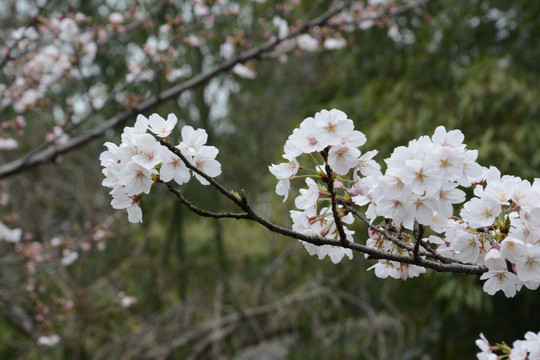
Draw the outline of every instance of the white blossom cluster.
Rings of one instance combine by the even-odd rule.
[[[465,203],[460,213],[461,219],[451,219],[447,221],[445,238],[431,237],[432,241],[439,244],[438,251],[442,254],[453,257],[465,262],[484,264],[489,270],[480,277],[485,280],[484,291],[492,295],[501,289],[507,297],[512,297],[524,286],[532,290],[537,289],[540,284],[540,179],[535,179],[533,183],[513,176],[501,175],[498,169],[491,167],[484,170],[481,183],[474,190],[475,197]]]
[[[503,343],[504,344],[491,345],[483,334],[480,334],[480,339],[476,339],[476,345],[480,348],[481,352],[477,354],[477,360],[495,360],[504,358],[508,358],[510,360],[540,360],[540,332],[536,334],[530,331],[528,331],[525,335],[523,340],[518,340],[514,341],[511,347]],[[496,354],[494,351],[499,351],[505,354],[501,356]]]
[[[413,231],[416,223],[428,227],[437,232],[444,232],[447,227],[447,223],[453,215],[453,205],[465,202],[465,193],[457,186],[468,187],[481,175],[481,167],[475,161],[477,157],[477,150],[467,150],[462,132],[458,130],[447,131],[443,126],[438,126],[432,137],[424,136],[409,142],[408,146],[397,147],[386,161],[387,167],[385,174],[380,176],[376,175],[359,181],[364,184],[364,194],[366,198],[361,204],[370,202],[366,214],[373,222],[378,217],[392,219],[395,225]],[[389,277],[407,279],[425,272],[425,268],[387,260],[380,260],[370,268],[375,270],[376,277],[384,278]],[[406,255],[410,253],[389,241],[378,233],[371,232],[367,245],[392,253]],[[412,246],[412,236],[404,233],[401,240]]]
[[[331,169],[332,186],[340,203],[367,207],[365,213],[371,224],[382,218],[379,227],[398,235],[403,247],[379,232],[370,231],[366,245],[393,254],[413,256],[414,234],[421,224],[429,236],[422,240],[440,255],[464,264],[486,266],[488,270],[480,279],[485,280],[484,291],[492,295],[501,289],[507,297],[513,297],[522,286],[536,290],[540,284],[540,179],[532,183],[513,176],[502,176],[495,167],[483,168],[476,162],[477,150],[468,150],[463,142],[464,136],[460,130],[447,131],[443,126],[438,126],[432,137],[423,136],[395,149],[391,156],[385,160],[386,170],[383,174],[373,158],[377,151],[361,152],[358,148],[366,142],[365,135],[354,129],[354,123],[341,110],[320,111],[313,117],[307,117],[289,137],[285,145],[283,158],[287,161],[269,167],[270,172],[279,180],[275,192],[287,199],[291,180],[306,176],[307,189],[301,189],[294,202],[298,210],[290,211],[294,230],[303,234],[319,235],[331,239],[339,239],[333,212],[328,204],[330,197],[326,166]],[[382,259],[371,267],[379,278],[405,278],[417,276],[426,271],[423,267]],[[309,253],[323,259],[327,254],[335,264],[345,256],[352,257],[352,250],[330,245],[319,246],[303,243]],[[340,206],[337,213],[344,224],[351,224],[354,218]],[[298,156],[308,154],[313,163],[312,169],[300,166]],[[466,202],[465,192],[457,187],[469,187],[475,185],[474,196]],[[454,216],[454,205],[465,202],[459,216]],[[353,232],[345,227],[346,238],[351,241]],[[312,172],[307,175],[298,175],[300,169]]]
[[[176,126],[178,118],[173,114],[169,114],[166,120],[157,114],[153,114],[148,118],[138,114],[134,127],[125,127],[121,137],[122,142],[118,146],[109,142],[105,143],[107,149],[99,156],[105,177],[102,185],[113,189],[109,192],[113,198],[110,204],[116,209],[127,209],[129,221],[133,223],[142,222],[142,211],[140,205],[140,200],[143,194],[148,194],[153,184],[159,180],[166,182],[174,181],[180,185],[188,182],[192,174],[203,185],[209,184],[207,180],[196,173],[190,171],[184,162],[175,154],[156,140],[156,136],[167,139]],[[221,164],[215,159],[219,150],[213,146],[205,146],[208,136],[204,129],[195,129],[190,126],[184,126],[181,131],[182,140],[176,147],[191,164],[209,176],[214,177],[221,174]]]
[[[325,165],[329,166],[336,174],[333,184],[336,189],[347,189],[351,193],[357,191],[351,187],[354,182],[348,181],[346,177],[352,170],[356,182],[359,173],[366,176],[380,174],[379,165],[371,159],[378,152],[374,151],[363,153],[357,148],[365,144],[366,138],[363,133],[354,129],[353,121],[347,118],[345,113],[336,109],[319,111],[314,117],[308,117],[295,129],[286,142],[283,156],[287,161],[277,165],[270,165],[269,170],[279,181],[276,188],[277,194],[284,196],[284,202],[287,198],[290,188],[290,181],[296,178],[301,166],[296,158],[303,154],[309,154],[314,163],[316,169],[311,177],[306,178],[307,189],[301,189],[300,194],[295,200],[295,204],[301,211],[291,211],[294,231],[305,234],[319,235],[337,240],[339,236],[332,210],[327,206],[318,211],[317,203],[321,200],[328,200],[329,193],[325,187],[317,183],[313,178],[320,180],[326,177]],[[352,259],[352,250],[341,247],[329,245],[317,246],[306,242],[302,242],[311,255],[316,255],[321,259],[328,255],[333,262],[338,263],[345,255]],[[341,221],[346,224],[351,224],[354,220],[352,215],[340,212]],[[348,240],[353,241],[353,231],[344,226],[344,230]]]

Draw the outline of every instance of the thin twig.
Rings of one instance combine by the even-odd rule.
[[[168,149],[179,157],[189,169],[196,173],[205,179],[221,193],[228,198],[239,207],[242,208],[243,204],[241,198],[225,188],[211,177],[199,169],[189,161],[187,159],[178,148],[174,147],[173,145],[162,139],[161,138],[160,143],[168,148]]]
[[[174,193],[181,202],[191,211],[198,215],[203,217],[222,218],[247,219],[249,218],[249,214],[245,213],[220,213],[212,212],[199,208],[195,206],[189,201],[185,198],[180,190],[173,187],[171,183],[166,183],[167,186],[170,192]]]

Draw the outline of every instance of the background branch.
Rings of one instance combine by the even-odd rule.
[[[52,161],[58,156],[76,149],[103,135],[108,130],[121,125],[133,118],[138,114],[148,111],[154,107],[204,83],[221,73],[230,70],[237,64],[258,58],[264,53],[271,51],[279,44],[300,34],[315,26],[322,26],[331,18],[350,5],[353,1],[345,1],[318,17],[301,25],[283,38],[275,38],[251,49],[245,51],[236,57],[197,75],[152,97],[130,109],[115,115],[93,129],[70,140],[66,143],[56,145],[0,166],[0,179],[13,175],[32,167]]]

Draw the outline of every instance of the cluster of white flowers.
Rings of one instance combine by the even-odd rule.
[[[189,181],[192,173],[180,158],[157,140],[155,136],[167,139],[176,126],[178,118],[173,114],[169,114],[166,120],[157,114],[152,114],[148,119],[142,115],[138,115],[137,120],[134,127],[126,127],[121,137],[122,141],[119,146],[109,142],[105,143],[107,149],[99,156],[105,177],[101,185],[112,188],[111,194],[113,198],[111,204],[116,209],[127,209],[129,221],[133,223],[142,222],[142,212],[140,206],[140,200],[143,194],[149,194],[152,185],[159,180],[166,182],[174,181],[180,185]],[[214,177],[221,174],[221,164],[215,159],[219,150],[212,146],[206,146],[207,136],[206,131],[202,129],[195,129],[190,126],[184,126],[181,131],[182,140],[176,147],[191,164],[209,176]],[[207,180],[193,172],[194,177],[204,185],[209,184]]]
[[[492,295],[501,289],[507,297],[512,297],[523,285],[530,289],[538,289],[540,282],[540,179],[532,183],[513,176],[502,176],[496,168],[483,168],[476,162],[477,150],[468,150],[463,142],[464,136],[460,130],[447,131],[443,126],[438,126],[432,137],[423,136],[395,149],[391,156],[385,160],[387,167],[384,175],[373,158],[378,151],[361,152],[358,148],[366,142],[365,135],[354,129],[354,123],[340,110],[324,110],[304,120],[289,137],[284,148],[286,162],[268,167],[270,171],[279,180],[275,192],[287,199],[291,180],[305,176],[308,189],[302,189],[294,204],[302,211],[291,211],[294,231],[304,234],[313,234],[333,239],[339,238],[334,215],[328,204],[319,209],[317,204],[331,201],[330,183],[341,203],[360,206],[368,205],[365,214],[372,223],[382,218],[379,227],[397,235],[404,246],[375,231],[370,231],[366,245],[393,254],[412,256],[416,230],[419,226],[430,227],[432,231],[423,241],[441,255],[461,263],[486,266],[488,270],[480,279],[485,280],[484,291]],[[423,267],[382,259],[373,266],[376,276],[407,279],[425,272]],[[303,243],[309,253],[323,259],[327,254],[335,264],[345,255],[352,259],[352,250],[330,245],[319,246]],[[454,205],[466,201],[465,192],[458,188],[475,185],[474,197],[464,204],[459,217],[454,215]],[[303,154],[309,154],[314,169],[302,168],[297,158]],[[338,215],[346,225],[354,221],[350,213],[338,206]],[[347,239],[353,241],[351,230],[344,228]],[[300,169],[311,171],[310,175],[297,175]]]
[[[477,151],[466,149],[462,132],[458,130],[447,131],[444,127],[438,126],[432,137],[424,136],[409,142],[408,146],[401,146],[395,149],[390,158],[386,159],[387,169],[384,175],[377,175],[359,180],[364,186],[364,198],[359,205],[370,202],[366,215],[373,221],[379,216],[392,220],[396,226],[411,230],[418,224],[429,226],[436,232],[444,232],[449,218],[453,216],[453,205],[465,201],[465,193],[458,186],[469,187],[481,174],[481,167],[476,163]],[[376,276],[383,278],[389,277],[406,279],[424,273],[426,269],[413,265],[407,265],[394,261],[380,260],[371,269],[375,269]],[[371,232],[367,245],[395,254],[409,253],[386,239],[378,233]],[[407,234],[403,234],[402,240],[411,246],[413,238]],[[440,244],[431,238],[432,243]]]
[[[416,140],[410,141],[407,147],[401,146],[395,149],[390,158],[386,159],[387,169],[384,175],[376,178],[376,185],[371,196],[371,204],[366,215],[373,219],[377,216],[393,219],[396,224],[402,224],[406,229],[413,230],[415,221],[423,225],[437,227],[433,219],[438,217],[449,218],[453,213],[453,205],[465,201],[465,194],[457,186],[470,186],[473,179],[481,176],[481,168],[475,161],[478,151],[466,150],[466,146],[462,142],[464,137],[460,130],[447,131],[441,126],[436,129],[433,137],[423,136]]]
[[[439,245],[439,252],[466,262],[484,264],[489,270],[480,277],[485,280],[484,291],[492,295],[501,289],[507,297],[512,297],[524,286],[533,290],[540,286],[540,179],[535,179],[534,183],[512,176],[502,176],[497,168],[491,167],[483,170],[482,183],[477,185],[474,191],[475,196],[464,205],[460,215],[462,219],[448,220],[445,239],[432,237]]]
[[[511,347],[505,344],[490,345],[490,344],[483,334],[480,334],[480,339],[476,340],[476,345],[480,348],[481,352],[477,354],[477,360],[495,360],[504,358],[508,358],[510,360],[540,360],[540,332],[536,334],[530,331],[525,334],[524,340],[515,340]],[[494,351],[502,352],[504,355],[497,355]]]
[[[300,190],[301,194],[295,200],[295,205],[303,211],[291,211],[294,231],[305,234],[313,234],[335,239],[339,238],[338,230],[335,223],[334,215],[331,208],[327,206],[318,211],[317,204],[320,200],[329,200],[329,192],[325,186],[317,184],[313,179],[331,181],[333,186],[337,189],[345,190],[351,193],[355,191],[347,175],[352,171],[354,178],[358,179],[358,171],[365,176],[380,172],[379,167],[372,159],[376,151],[367,152],[363,155],[358,148],[366,143],[366,138],[364,134],[354,129],[353,121],[347,118],[345,113],[336,109],[319,111],[314,117],[308,117],[292,133],[285,144],[283,157],[288,161],[268,168],[279,181],[276,190],[277,194],[284,196],[284,202],[287,198],[290,188],[290,181],[298,177],[297,173],[301,168],[297,158],[303,154],[309,154],[314,163],[316,169],[311,177],[306,178],[307,189]],[[321,259],[328,255],[333,262],[337,263],[346,255],[352,259],[352,251],[343,247],[327,245],[317,246],[302,241],[310,255],[316,255]],[[340,211],[340,216],[343,223],[350,224],[354,221],[353,216]],[[344,227],[345,233],[349,241],[353,241],[354,232]],[[335,174],[329,180],[325,165],[329,165]]]

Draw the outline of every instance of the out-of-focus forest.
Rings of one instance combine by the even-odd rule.
[[[474,342],[482,331],[489,339],[511,343],[528,331],[540,331],[540,297],[536,291],[522,290],[513,298],[486,295],[477,277],[431,272],[410,280],[379,279],[366,269],[374,263],[358,254],[337,264],[310,256],[300,243],[243,220],[202,218],[188,211],[163,185],[142,200],[143,224],[130,224],[124,211],[111,208],[109,190],[103,187],[99,156],[106,140],[119,144],[123,126],[134,126],[136,112],[127,121],[82,146],[40,164],[3,177],[0,190],[9,197],[0,212],[3,223],[24,233],[19,243],[0,241],[0,359],[471,359],[479,351]],[[462,130],[469,149],[479,149],[479,164],[531,180],[540,175],[540,1],[441,0],[410,7],[382,23],[344,34],[347,45],[341,49],[311,52],[294,50],[279,58],[260,56],[245,64],[257,72],[252,80],[226,70],[166,101],[159,102],[143,115],[176,113],[180,123],[207,130],[210,144],[218,148],[223,173],[217,179],[230,190],[244,190],[259,212],[288,228],[293,202],[275,195],[276,179],[268,173],[268,165],[279,162],[286,138],[303,119],[322,109],[338,108],[346,113],[367,137],[366,149],[378,149],[377,161],[382,162],[394,148],[422,135],[431,135],[437,126]],[[210,28],[199,24],[193,1],[48,1],[38,9],[41,17],[83,12],[93,24],[106,23],[110,14],[142,8],[150,18],[101,41],[95,61],[99,70],[77,79],[59,79],[39,105],[21,111],[3,106],[0,123],[23,115],[26,124],[23,135],[14,134],[19,148],[0,151],[0,167],[33,152],[57,146],[46,142],[46,134],[56,126],[62,128],[71,139],[84,134],[130,107],[112,100],[100,108],[76,108],[95,84],[139,103],[224,61],[219,50],[228,35],[243,39],[238,48],[265,42],[267,38],[259,29],[263,19],[288,18],[290,22],[311,19],[327,11],[332,1],[304,1],[289,12],[288,1],[237,1],[240,15],[217,17]],[[202,42],[196,47],[180,38],[172,45],[179,55],[171,61],[183,70],[175,81],[166,80],[167,66],[151,58],[147,64],[154,72],[153,80],[125,85],[127,65],[148,37],[160,38],[160,25],[165,22]],[[0,39],[7,38],[10,29],[33,24],[27,13],[33,2],[8,1],[0,7]],[[213,189],[193,182],[182,186],[185,197],[202,208],[226,212],[231,208]],[[38,338],[55,334],[60,338],[55,346],[40,345]],[[10,86],[9,67],[0,68],[0,83]],[[204,1],[211,9],[227,7],[231,1]],[[367,229],[356,226],[357,242],[363,241]]]

